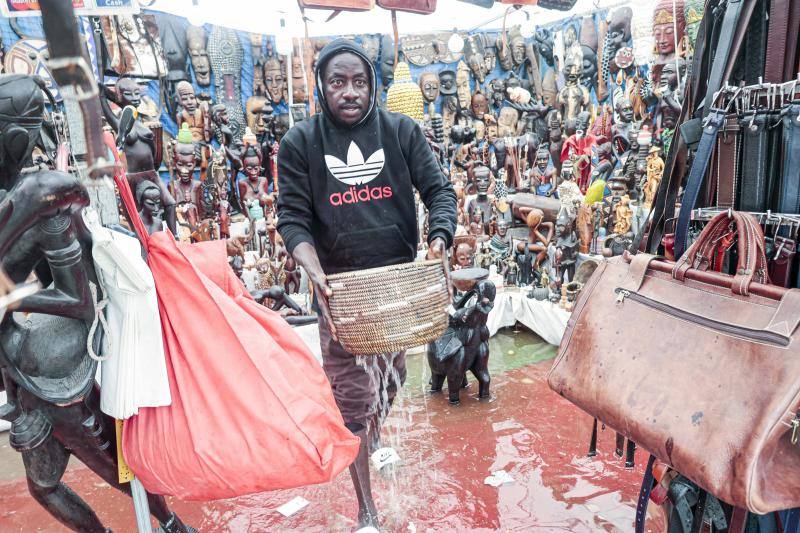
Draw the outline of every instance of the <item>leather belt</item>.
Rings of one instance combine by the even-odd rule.
[[[656,458],[654,455],[650,455],[646,468],[638,500],[636,512],[635,533],[644,533],[645,521],[651,492],[653,487],[654,479],[653,468]]]
[[[783,148],[783,165],[778,194],[777,211],[781,213],[792,214],[800,214],[800,104],[793,104],[786,107],[782,112]]]
[[[742,42],[749,18],[752,13],[755,2],[744,2],[744,0],[728,0],[720,31],[713,62],[708,80],[705,102],[706,112],[710,112],[715,95],[729,76]],[[749,7],[745,9],[745,16],[740,22],[740,16],[746,3]]]
[[[786,54],[784,62],[783,81],[794,79],[797,73],[798,68],[798,56],[800,45],[800,7],[800,0],[791,0],[788,17],[787,18],[788,22]]]
[[[704,121],[703,133],[686,183],[675,232],[675,258],[682,256],[687,246],[688,229],[692,211],[696,204],[719,132],[725,120],[726,112],[721,109],[713,109]]]
[[[725,208],[734,206],[740,177],[740,155],[741,145],[739,120],[737,114],[728,114],[717,140],[716,148],[712,157],[710,178],[708,184],[708,192],[706,196],[706,205],[714,205]]]
[[[789,59],[787,56],[787,46],[789,15],[791,0],[770,0],[769,19],[769,34],[767,42],[766,62],[764,73],[764,81],[768,83],[780,83],[784,81],[784,62]]]
[[[766,211],[768,204],[769,155],[770,143],[770,113],[760,111],[752,111],[744,114],[741,118],[740,125],[742,129],[742,181],[738,209],[744,211],[752,211],[761,212]]]
[[[743,61],[744,79],[747,85],[757,84],[764,75],[765,61],[769,63],[771,56],[774,60],[774,54],[770,54],[767,47],[768,38],[772,44],[773,37],[772,30],[772,24],[769,24],[769,38],[768,34],[768,13],[767,0],[758,0],[755,3],[754,12],[745,36],[746,44],[742,57]],[[780,56],[780,64],[781,70],[783,65],[783,55]],[[787,0],[780,0],[787,3]],[[770,15],[769,20],[772,20]]]

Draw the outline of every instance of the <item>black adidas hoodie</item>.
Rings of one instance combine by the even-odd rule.
[[[376,105],[377,95],[375,71],[362,49],[351,41],[338,38],[322,50],[316,68],[317,87],[322,87],[321,72],[331,58],[343,52],[351,52],[363,58],[370,67],[371,93],[369,108],[364,118],[352,126],[344,126],[332,116],[320,89],[319,100],[323,112],[297,124],[281,140],[278,158],[279,193],[278,200],[278,230],[289,252],[302,242],[310,242],[317,250],[324,272],[330,274],[414,261],[419,240],[414,195],[415,187],[429,211],[429,240],[441,236],[450,247],[455,229],[457,204],[454,190],[442,172],[419,126],[409,117],[379,109]]]

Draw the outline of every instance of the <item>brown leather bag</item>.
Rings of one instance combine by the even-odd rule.
[[[374,8],[375,4],[375,0],[298,0],[298,4],[301,8],[318,9],[326,9],[340,11],[368,11]]]
[[[434,12],[437,4],[437,0],[377,0],[378,6],[388,10],[402,11],[420,14],[430,14]]]
[[[760,514],[800,506],[800,412],[800,289],[789,290],[768,284],[763,233],[751,215],[732,212],[730,220],[726,212],[713,219],[677,264],[644,254],[614,258],[602,264],[587,283],[575,307],[548,380],[551,388],[590,414],[633,441],[723,501]],[[735,277],[703,270],[716,250],[717,241],[733,229],[737,230],[739,264]]]

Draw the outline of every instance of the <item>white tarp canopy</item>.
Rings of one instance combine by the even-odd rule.
[[[142,2],[143,7],[187,17],[194,23],[209,23],[249,32],[269,35],[288,34],[299,38],[304,32],[301,14],[296,0],[154,0],[149,6],[147,2]],[[496,29],[502,27],[502,18],[509,5],[497,3],[489,9],[456,0],[438,0],[437,10],[432,16],[398,12],[398,26],[401,34],[426,33],[435,31],[470,30],[479,27],[483,29]],[[392,32],[391,15],[389,11],[377,7],[370,12],[343,12],[329,22],[325,22],[332,11],[320,10],[307,10],[309,36],[333,36]],[[589,13],[598,9],[622,4],[619,0],[579,0],[570,12],[547,10],[537,7],[525,7],[508,15],[508,25],[525,23],[528,19],[532,25],[545,24],[577,14]],[[285,27],[281,29],[281,17],[285,22]]]

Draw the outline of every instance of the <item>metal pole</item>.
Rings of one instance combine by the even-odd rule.
[[[150,518],[150,513],[146,490],[138,479],[134,477],[130,483],[136,518],[138,533],[152,533],[152,528]]]

